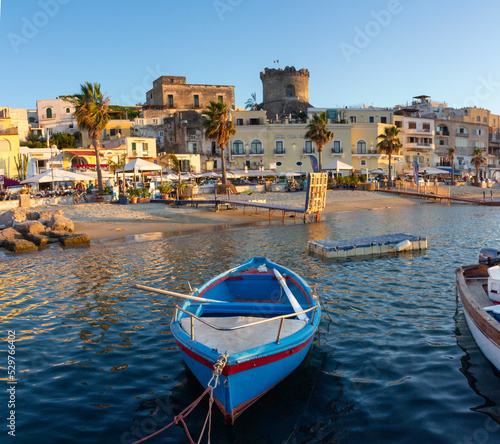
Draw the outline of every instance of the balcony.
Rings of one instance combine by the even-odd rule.
[[[309,150],[304,150],[303,153],[303,155],[311,155],[315,154],[315,149],[307,149]]]
[[[414,128],[410,129],[407,129],[406,133],[409,134],[429,134],[431,133],[431,129],[419,128]]]
[[[262,155],[264,154],[264,150],[262,149],[260,150],[254,150],[249,152],[250,156],[255,155]]]
[[[48,118],[46,114],[43,114],[42,116],[42,120],[55,120],[57,115],[54,113],[49,117]]]
[[[450,136],[450,135],[449,131],[436,131],[436,133],[434,134],[441,136]]]
[[[461,137],[468,138],[469,136],[469,134],[467,133],[456,132],[455,135],[457,137]]]
[[[231,155],[234,156],[245,156],[245,152],[244,150],[242,151],[231,151]],[[214,155],[216,154],[211,154]]]
[[[405,144],[405,148],[409,150],[430,150],[434,149],[434,144],[428,143],[423,143],[420,142],[416,143],[407,143]]]
[[[286,153],[286,149],[275,149],[274,154],[275,156],[280,155],[285,155]]]

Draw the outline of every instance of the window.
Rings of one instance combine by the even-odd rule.
[[[238,118],[237,121],[237,126],[243,126],[244,124],[244,119],[242,118]]]
[[[250,154],[263,154],[263,150],[261,141],[256,139],[252,141],[250,147]]]
[[[357,142],[357,154],[366,154],[366,142],[362,140],[361,140]]]
[[[154,125],[158,125],[158,118],[153,118],[152,120]]]
[[[132,150],[135,152],[137,149],[137,145],[134,141],[132,144]]]
[[[408,129],[416,129],[417,125],[416,122],[411,121],[409,122],[408,123]]]
[[[468,146],[468,139],[464,138],[456,138],[455,141],[455,146],[458,147],[463,147],[467,148]]]
[[[194,107],[198,108],[199,106],[199,95],[194,95]]]
[[[249,121],[249,125],[259,125],[260,121],[259,123],[259,118],[250,118]]]
[[[171,136],[169,139],[169,142],[173,142],[173,138]]]
[[[71,113],[70,108],[66,108],[66,113],[70,113],[70,111]]]
[[[306,153],[310,154],[314,152],[313,150],[312,141],[308,140],[305,141],[304,149],[304,153]]]
[[[448,136],[449,134],[449,132],[447,126],[443,125],[439,125],[438,127],[437,125],[437,134],[443,135],[444,136]]]
[[[140,125],[144,125],[144,120],[142,119],[138,119],[138,124]]]
[[[375,117],[373,116],[369,116],[369,123],[374,123],[375,121]]]
[[[284,146],[284,142],[282,141],[276,141],[275,144],[275,154],[283,154],[285,153]]]
[[[333,147],[332,149],[333,153],[341,153],[342,151],[341,145],[341,141],[339,140],[334,140],[333,143]]]
[[[361,160],[360,163],[361,166],[366,166],[366,160]]]
[[[110,136],[115,136],[119,131],[119,129],[113,128],[111,129],[110,130]]]
[[[485,117],[483,117],[483,123],[487,123],[487,118]]]
[[[423,123],[423,130],[427,132],[430,132],[430,123]]]
[[[174,102],[173,95],[168,95],[168,106],[170,107],[174,107]]]
[[[381,116],[380,118],[380,122],[384,124],[388,123],[387,122],[387,117],[385,116]]]
[[[143,143],[143,154],[147,156],[148,154],[148,143]]]
[[[223,103],[223,96],[221,95],[218,96],[218,101],[219,103]]]
[[[47,108],[46,111],[46,118],[48,119],[52,118],[52,110],[51,108]]]
[[[276,161],[276,166],[280,167],[284,164],[280,161],[278,161],[277,163]]]
[[[478,148],[484,149],[485,147],[484,142],[475,142],[475,147]]]
[[[475,129],[474,132],[475,135],[480,135],[478,136],[484,135],[484,130],[480,129]]]
[[[405,161],[406,163],[410,163],[410,156],[405,156]]]
[[[153,99],[153,93],[150,94],[150,99]]]
[[[243,142],[241,140],[237,140],[233,142],[232,149],[232,154],[235,155],[241,155],[245,154],[245,151]]]
[[[351,116],[349,117],[350,123],[356,123],[356,116]]]
[[[480,116],[477,116],[476,121],[478,122],[482,121],[481,120]]]
[[[285,96],[288,97],[295,97],[295,87],[292,85],[287,85],[285,89]]]
[[[396,127],[398,128],[402,128],[402,122],[400,121],[396,121],[394,122]]]
[[[159,137],[164,137],[164,131],[162,130],[160,131],[159,132]]]
[[[422,165],[424,163],[424,159],[423,156],[413,156],[413,161],[415,161],[420,165]]]
[[[188,153],[192,154],[196,154],[198,153],[197,148],[197,143],[195,142],[188,142]]]
[[[456,134],[457,136],[468,137],[468,129],[464,127],[459,127],[457,130]]]

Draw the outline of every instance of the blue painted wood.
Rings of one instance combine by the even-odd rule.
[[[229,301],[227,304],[195,303],[186,300],[182,308],[190,313],[194,313],[210,322],[210,316],[239,316],[272,317],[293,313],[293,309],[272,270],[276,269],[284,276],[291,291],[303,309],[316,307],[316,314],[308,313],[309,320],[307,324],[295,333],[280,340],[279,344],[274,341],[270,343],[230,355],[225,366],[244,365],[245,369],[222,377],[220,382],[214,391],[214,395],[225,414],[227,423],[232,423],[235,417],[259,397],[283,379],[301,363],[311,346],[313,337],[318,327],[321,315],[319,303],[313,296],[313,291],[303,279],[291,270],[274,263],[263,257],[255,257],[248,262],[219,274],[201,286],[193,295]],[[171,331],[181,350],[185,362],[205,388],[212,377],[213,365],[224,351],[211,349],[195,339],[191,341],[190,334],[181,327],[180,320],[188,316],[180,311],[176,319],[172,319]],[[257,272],[257,268],[265,263],[268,273]]]

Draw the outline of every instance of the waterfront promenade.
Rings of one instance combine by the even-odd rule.
[[[216,212],[211,208],[174,207],[169,205],[154,203],[130,205],[121,205],[100,203],[74,206],[58,206],[66,216],[74,221],[76,230],[87,233],[93,241],[150,233],[172,233],[170,235],[215,231],[239,225],[268,222],[268,214],[264,211],[258,214],[244,214],[241,209]],[[416,205],[433,204],[433,202],[420,199],[364,191],[328,190],[327,201],[323,216],[333,213],[363,211],[374,211],[390,208],[399,208]],[[305,201],[305,192],[283,192],[285,193],[244,194],[238,195],[238,200],[264,200],[268,203],[292,206],[303,206]],[[451,187],[451,196],[482,198],[482,189],[470,186]],[[495,186],[491,191],[500,193],[500,186]],[[276,218],[276,223],[281,223],[280,218]]]

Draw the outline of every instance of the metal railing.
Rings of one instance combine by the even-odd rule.
[[[264,320],[233,327],[221,327],[215,326],[192,313],[185,310],[176,305],[174,317],[174,320],[178,322],[178,311],[182,312],[190,317],[190,341],[194,342],[194,319],[218,331],[232,331],[250,327],[278,320],[280,320],[280,324],[278,333],[276,343],[279,344],[281,336],[283,325],[286,318],[294,317],[314,310],[311,320],[311,324],[314,323],[316,312],[318,305],[316,305],[300,312],[296,312],[271,318],[268,318]]]

